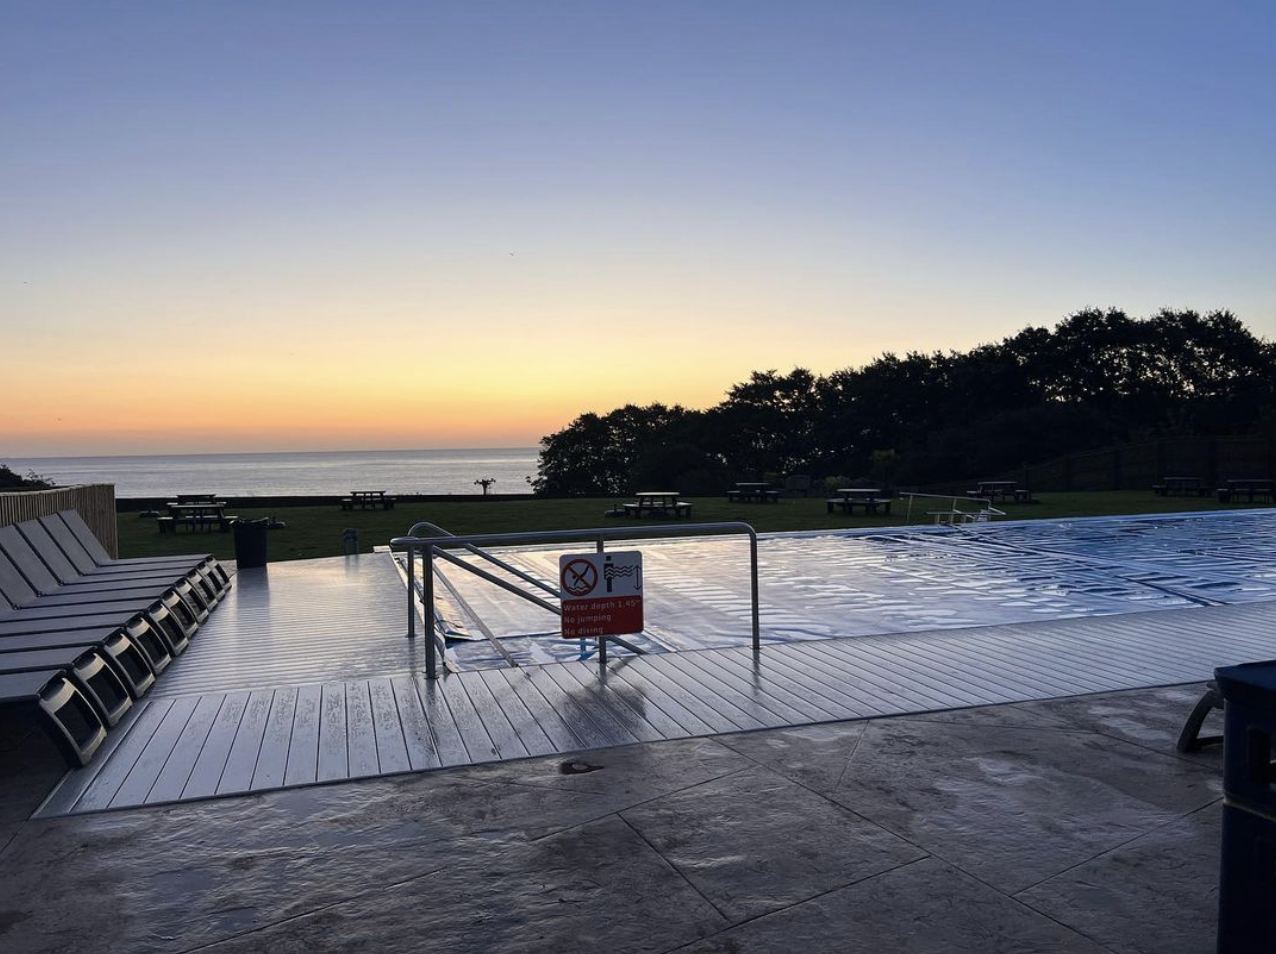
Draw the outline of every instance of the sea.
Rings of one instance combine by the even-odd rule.
[[[84,457],[31,458],[0,458],[0,462],[23,476],[32,471],[61,485],[84,483],[114,483],[117,498],[170,496],[177,493],[213,493],[220,496],[329,495],[347,494],[352,490],[381,490],[398,494],[475,494],[483,491],[474,481],[493,477],[490,494],[528,493],[537,469],[537,448],[490,448],[486,449],[453,449]]]

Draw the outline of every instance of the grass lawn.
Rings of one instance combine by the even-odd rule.
[[[636,525],[636,521],[606,519],[602,513],[613,505],[613,498],[599,498],[504,501],[495,496],[491,500],[400,505],[396,510],[343,512],[338,505],[264,509],[234,508],[243,517],[275,516],[288,524],[287,528],[269,532],[270,560],[275,561],[341,555],[343,528],[352,527],[359,531],[360,550],[367,552],[406,532],[415,521],[428,520],[459,534]],[[905,501],[896,501],[893,516],[847,517],[840,512],[827,514],[824,499],[785,498],[777,504],[738,504],[718,498],[693,498],[695,521],[747,521],[760,532],[904,525]],[[1052,519],[1061,517],[1245,509],[1245,505],[1221,505],[1213,498],[1161,498],[1148,491],[1044,493],[1037,504],[999,504],[1009,519]],[[142,519],[132,512],[118,516],[120,556],[133,557],[208,551],[223,559],[233,558],[232,534],[187,532],[160,535],[155,521]],[[913,523],[929,523],[920,502],[914,505]],[[652,524],[674,521],[650,520]]]

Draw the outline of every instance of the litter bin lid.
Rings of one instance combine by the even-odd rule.
[[[1248,707],[1272,710],[1276,710],[1276,661],[1264,661],[1217,668],[1214,674],[1220,691],[1226,701],[1232,701]]]

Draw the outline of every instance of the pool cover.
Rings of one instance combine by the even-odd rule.
[[[1271,600],[1276,599],[1276,510],[1013,522],[964,526],[768,534],[759,538],[759,578],[763,640],[782,641],[868,635]],[[643,550],[647,631],[631,641],[655,651],[743,645],[750,633],[748,547],[743,537],[657,539],[623,546]],[[438,607],[453,635],[448,653],[462,669],[507,665],[483,635],[485,630],[519,661],[535,662],[587,658],[596,650],[594,642],[560,638],[556,616],[459,569],[439,563]],[[547,582],[555,581],[562,547],[502,549],[502,557]]]

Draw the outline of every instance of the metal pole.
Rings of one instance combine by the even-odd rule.
[[[603,553],[605,549],[604,538],[603,534],[600,533],[597,538],[596,549],[597,553]]]
[[[409,547],[407,552],[408,574],[408,627],[407,638],[414,639],[416,634],[415,618],[416,614],[415,603],[415,547]]]
[[[427,544],[423,551],[423,566],[422,570],[423,582],[423,605],[426,623],[426,671],[427,679],[437,679],[435,638],[433,576],[433,545]]]
[[[757,539],[755,534],[750,534],[751,580],[752,639],[753,649],[755,653],[760,651],[759,597],[758,587]]]
[[[598,636],[598,656],[600,665],[605,665],[606,661],[606,648],[607,640],[605,636]]]

